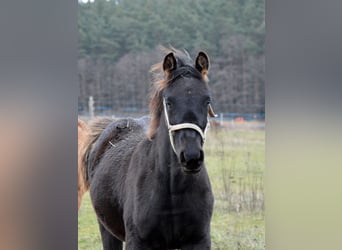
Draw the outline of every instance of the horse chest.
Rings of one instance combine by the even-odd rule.
[[[141,238],[148,241],[155,238],[162,239],[169,245],[175,246],[180,243],[185,239],[189,239],[195,237],[200,237],[203,233],[201,230],[203,226],[208,220],[205,210],[205,206],[198,207],[199,204],[192,202],[193,195],[183,194],[170,195],[164,194],[163,196],[155,197],[149,204],[144,207],[139,208],[140,214],[136,224],[139,229],[139,234]]]
[[[130,204],[133,209],[133,220],[130,229],[137,234],[139,239],[152,245],[157,244],[166,245],[170,248],[180,248],[179,246],[198,240],[208,233],[209,226],[212,209],[212,194],[208,185],[203,175],[193,176],[185,176],[178,172],[171,172],[167,175],[141,175],[137,182],[135,192]]]

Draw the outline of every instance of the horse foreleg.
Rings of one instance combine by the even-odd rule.
[[[123,248],[123,243],[109,232],[107,231],[103,225],[99,221],[99,225],[101,236],[103,247],[104,250],[122,250]]]

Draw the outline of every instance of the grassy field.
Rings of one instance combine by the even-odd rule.
[[[211,228],[212,242],[212,249],[218,250],[253,249],[265,249],[264,199],[263,185],[264,181],[265,151],[265,135],[264,130],[248,129],[246,125],[246,128],[232,129],[213,129],[209,131],[205,149],[206,164],[210,177],[215,197],[215,205]],[[102,249],[101,241],[98,229],[96,218],[90,201],[89,194],[85,194],[79,213],[78,218],[78,250],[98,250]]]

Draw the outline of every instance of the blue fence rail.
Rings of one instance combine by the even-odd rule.
[[[79,102],[78,109],[78,114],[81,116],[91,116],[89,110],[93,110],[95,116],[101,116],[124,117],[139,117],[144,115],[148,115],[149,111],[148,108],[139,108],[135,106],[125,106],[115,109],[112,104],[107,103],[105,104],[95,101],[91,105],[89,101],[87,104],[85,100],[83,102]],[[219,116],[211,119],[221,123],[229,121],[245,122],[243,121],[265,121],[265,113],[240,113],[220,112],[220,110],[215,110]]]

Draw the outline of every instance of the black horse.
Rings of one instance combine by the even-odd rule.
[[[85,161],[85,178],[90,187],[91,200],[99,222],[101,235],[104,249],[122,249],[122,242],[126,241],[126,249],[142,250],[147,249],[211,249],[210,226],[214,200],[208,175],[204,163],[203,145],[208,124],[208,113],[213,115],[210,104],[210,95],[207,81],[207,73],[209,66],[209,59],[203,51],[199,53],[193,65],[188,55],[172,48],[161,63],[155,66],[152,70],[161,72],[155,80],[155,89],[151,97],[150,107],[151,121],[144,119],[137,120],[128,118],[115,121],[95,121],[89,125],[93,133],[90,140],[87,153],[84,157]]]

